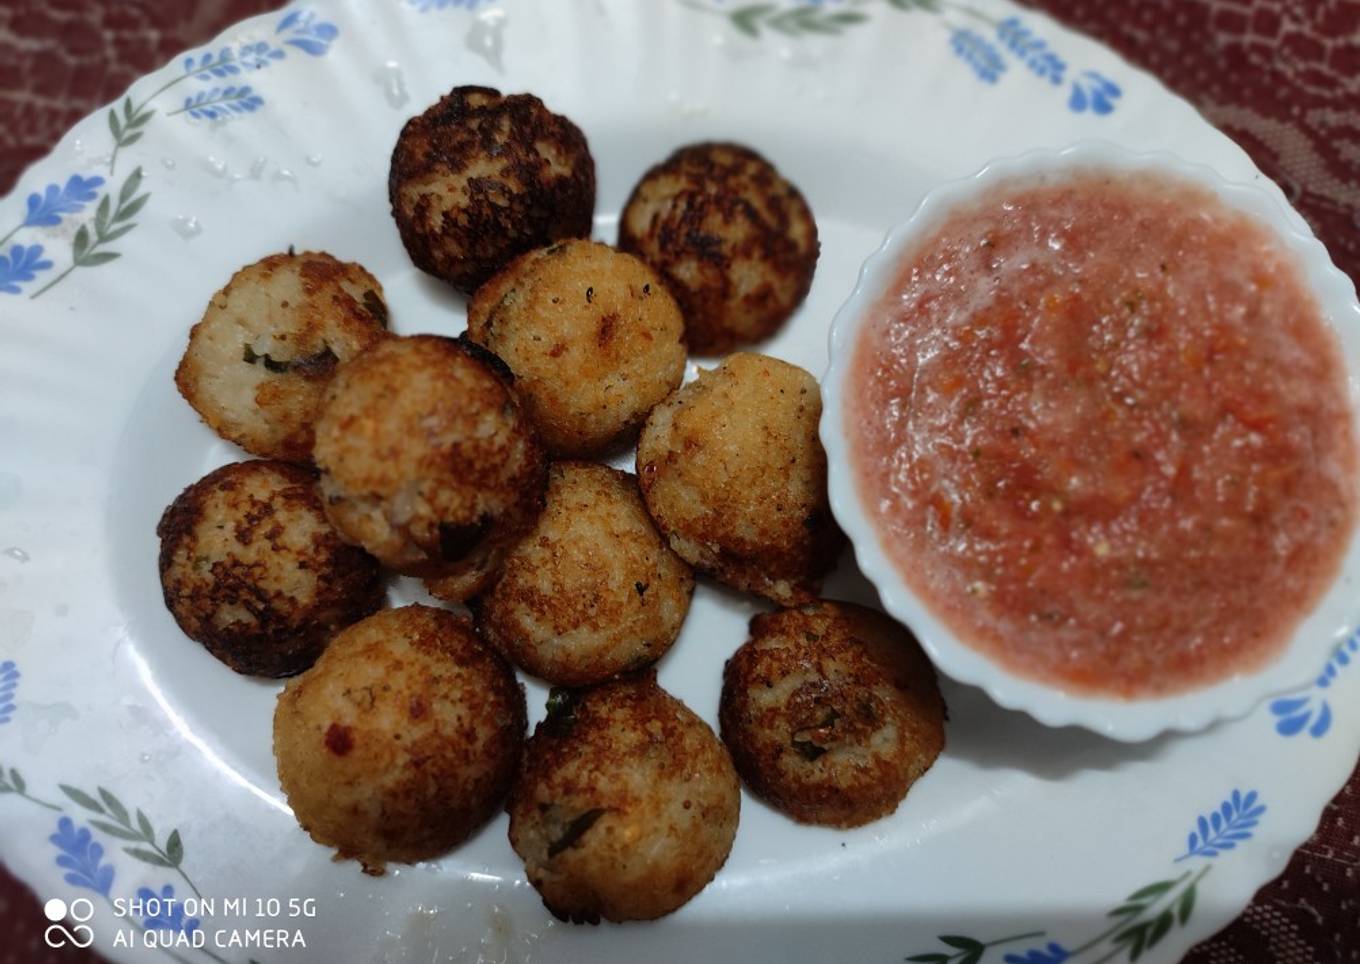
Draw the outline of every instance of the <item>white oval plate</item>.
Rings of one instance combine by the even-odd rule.
[[[892,817],[852,833],[798,826],[746,796],[735,851],[713,884],[677,914],[653,924],[589,928],[558,924],[543,910],[506,841],[503,816],[446,858],[369,879],[304,836],[282,802],[269,745],[275,685],[235,676],[180,634],[159,599],[154,526],[163,507],[189,482],[241,453],[216,439],[177,396],[170,378],[189,326],[234,268],[291,244],[361,261],[385,283],[397,332],[458,332],[465,303],[409,265],[386,209],[386,163],[400,123],[457,83],[533,91],[584,127],[599,166],[599,236],[613,241],[615,214],[637,176],[677,145],[704,138],[738,138],[765,152],[806,192],[822,229],[823,254],[810,299],[766,351],[822,373],[830,316],[851,289],[860,262],[935,182],[969,173],[990,158],[1097,136],[1137,149],[1171,149],[1237,180],[1264,180],[1241,151],[1155,82],[1095,44],[1001,0],[882,0],[746,3],[741,0],[504,0],[321,0],[246,22],[137,83],[127,98],[81,122],[0,206],[0,811],[0,855],[46,899],[61,899],[74,914],[49,940],[86,942],[122,961],[165,960],[164,942],[181,961],[734,960],[838,959],[967,963],[1173,959],[1233,917],[1308,835],[1360,749],[1360,643],[1343,643],[1312,687],[1208,732],[1126,747],[1082,731],[1048,729],[964,686],[945,684],[951,715],[946,753]],[[756,603],[702,584],[680,642],[661,664],[661,682],[712,722],[723,660],[740,642]],[[827,595],[869,599],[859,574],[842,570]],[[137,894],[175,897],[174,905],[128,907]],[[533,716],[542,716],[543,687],[528,683]]]

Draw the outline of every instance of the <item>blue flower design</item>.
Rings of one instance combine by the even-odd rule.
[[[1066,70],[1066,62],[1049,49],[1046,42],[1037,36],[1016,17],[1012,16],[1000,22],[996,31],[998,41],[1025,64],[1027,68],[1040,77],[1049,80],[1055,87],[1062,84]]]
[[[1023,953],[1009,953],[1004,955],[1003,960],[1006,964],[1061,964],[1069,959],[1071,953],[1061,945],[1055,942],[1049,942],[1045,948],[1035,948]]]
[[[248,85],[242,85],[208,89],[186,98],[180,112],[188,112],[189,116],[196,119],[212,120],[233,115],[253,112],[264,105],[264,100]]]
[[[8,256],[0,255],[0,292],[18,295],[21,291],[19,283],[33,280],[38,272],[47,270],[54,266],[52,262],[43,258],[43,245],[25,246],[21,244],[12,245]]]
[[[235,52],[227,46],[216,52],[208,51],[199,56],[189,55],[184,62],[185,71],[203,82],[237,75],[243,72],[262,69],[274,61],[285,58],[285,52],[264,40],[243,45]]]
[[[62,852],[56,859],[57,866],[67,871],[64,877],[65,882],[73,886],[86,888],[107,897],[112,887],[115,871],[112,865],[102,863],[104,849],[99,843],[95,842],[88,828],[77,828],[69,817],[62,817],[58,820],[57,831],[47,839]]]
[[[972,29],[961,28],[951,31],[951,46],[955,54],[967,64],[983,82],[995,84],[1006,68],[1006,63],[997,49],[985,38]]]
[[[98,197],[98,188],[104,184],[104,178],[97,176],[85,178],[73,173],[63,186],[50,183],[42,194],[30,193],[27,199],[27,213],[23,223],[24,227],[55,226],[60,223],[62,215],[83,211],[85,205]]]
[[[1270,711],[1276,717],[1275,730],[1283,736],[1292,737],[1306,730],[1314,738],[1320,738],[1330,730],[1333,720],[1330,704],[1325,698],[1309,693],[1277,699],[1268,704]],[[1314,689],[1327,690],[1341,670],[1360,658],[1355,655],[1360,651],[1360,630],[1334,649],[1323,671],[1314,683]]]
[[[157,899],[161,902],[160,915],[148,915],[144,917],[143,924],[146,930],[167,931],[178,933],[192,934],[200,928],[201,922],[197,917],[186,917],[181,903],[175,899],[174,887],[167,883],[158,895],[151,889],[144,887],[138,889],[136,898],[144,903]]]
[[[1096,71],[1086,70],[1072,83],[1072,90],[1068,103],[1070,110],[1079,113],[1089,110],[1098,115],[1110,114],[1115,109],[1115,102],[1122,94],[1121,88],[1111,80]]]
[[[1187,839],[1187,851],[1175,860],[1183,860],[1196,856],[1210,858],[1218,856],[1220,852],[1234,849],[1238,843],[1248,840],[1253,836],[1251,831],[1259,824],[1259,818],[1267,811],[1265,805],[1258,803],[1258,793],[1253,790],[1244,795],[1235,788],[1230,797],[1207,816],[1202,815],[1197,818],[1197,829],[1190,832]]]
[[[331,23],[318,20],[314,12],[305,10],[295,10],[285,16],[276,29],[276,34],[290,34],[282,41],[313,56],[323,56],[328,50],[330,45],[339,34],[338,28]]]
[[[245,70],[258,70],[268,66],[273,61],[285,58],[285,52],[280,48],[274,47],[266,41],[259,41],[255,43],[242,45],[238,54],[238,61]]]
[[[12,719],[12,715],[15,710],[14,696],[21,674],[13,660],[0,661],[0,724],[8,723]]]

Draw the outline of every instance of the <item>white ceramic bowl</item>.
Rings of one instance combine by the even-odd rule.
[[[877,588],[887,611],[912,629],[939,669],[960,681],[981,686],[999,705],[1024,711],[1049,726],[1078,725],[1122,741],[1142,741],[1167,730],[1195,731],[1220,720],[1243,716],[1264,699],[1308,683],[1323,668],[1334,646],[1355,627],[1360,609],[1360,540],[1354,532],[1338,577],[1316,607],[1303,619],[1276,659],[1255,672],[1239,674],[1202,688],[1166,697],[1126,700],[1068,693],[1055,686],[1016,675],[981,652],[960,641],[913,592],[892,563],[861,500],[844,425],[846,385],[855,344],[871,308],[894,279],[904,252],[955,208],[1007,179],[1084,168],[1157,171],[1175,175],[1211,189],[1225,204],[1254,216],[1274,230],[1283,245],[1293,254],[1328,323],[1337,331],[1347,370],[1352,409],[1360,413],[1360,310],[1353,282],[1333,265],[1326,251],[1295,212],[1259,186],[1228,182],[1207,166],[1192,164],[1166,152],[1136,153],[1106,142],[1084,141],[1062,150],[1039,150],[992,162],[971,177],[945,183],[930,191],[909,220],[890,231],[880,248],[863,264],[856,287],[833,321],[830,336],[830,365],[822,384],[824,411],[819,431],[828,454],[831,508],[853,544],[859,566]]]

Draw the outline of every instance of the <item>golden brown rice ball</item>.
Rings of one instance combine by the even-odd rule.
[[[584,135],[568,118],[550,112],[538,98],[528,94],[504,95],[489,87],[460,86],[404,125],[392,155],[388,195],[401,239],[416,266],[469,294],[516,256],[563,238],[588,236],[592,227],[595,192],[595,167]]]
[[[633,476],[601,465],[565,461],[550,468],[546,507],[535,528],[510,551],[493,588],[473,606],[483,638],[523,669],[556,685],[583,686],[650,665],[662,656],[677,638],[689,607],[695,581],[689,568],[663,541],[645,510]]]
[[[706,886],[725,862],[737,829],[740,802],[739,783],[727,752],[704,721],[658,686],[650,671],[573,694],[555,690],[548,716],[528,742],[522,768],[509,802],[511,845],[524,861],[528,878],[554,916],[577,923],[653,919],[676,910]]]
[[[684,312],[690,349],[699,354],[716,354],[769,337],[781,326],[808,294],[819,252],[816,223],[805,199],[765,158],[743,146],[726,143],[703,143],[682,148],[646,173],[634,189],[620,218],[619,247],[644,259],[661,273]]]
[[[531,425],[518,406],[502,363],[479,346],[438,336],[422,335],[389,339],[341,368],[331,385],[318,423],[315,453],[327,515],[345,537],[365,547],[385,565],[400,572],[427,578],[455,602],[479,590],[494,569],[489,563],[494,554],[533,525],[541,508],[546,482],[546,462]]]
[[[676,303],[654,272],[641,261],[597,242],[578,240],[559,243],[521,256],[479,289],[469,307],[468,336],[500,355],[516,375],[516,390],[549,449],[562,458],[598,455],[633,436],[650,410],[682,383],[685,363],[684,322]]]
[[[279,677],[299,673],[313,663],[336,631],[377,610],[382,604],[384,591],[377,562],[363,550],[344,544],[324,514],[313,470],[284,462],[250,461],[222,466],[183,491],[165,511],[156,530],[160,541],[159,567],[165,603],[183,631],[233,670],[248,675]]]
[[[843,538],[828,509],[826,457],[817,433],[822,403],[816,381],[805,370],[767,356],[738,352],[675,393],[652,412],[642,432],[637,451],[638,478],[649,512],[676,552],[689,563],[726,584],[787,605],[813,600],[821,577],[834,562]]]
[[[750,638],[726,663],[720,709],[721,733],[741,776],[753,792],[800,822],[842,827],[858,826],[892,813],[914,783],[929,769],[943,749],[945,710],[932,665],[907,629],[880,613],[848,603],[822,602],[754,617]]]
[[[214,295],[201,320],[191,329],[189,342],[175,375],[177,389],[208,425],[222,437],[259,456],[305,463],[311,461],[314,423],[326,387],[336,367],[386,336],[387,312],[380,283],[362,267],[319,252],[272,255],[237,271],[225,287]]]
[[[280,782],[299,825],[319,844],[336,848],[339,858],[358,858],[367,873],[381,874],[387,861],[407,863],[436,857],[465,840],[492,815],[505,797],[519,764],[526,725],[525,698],[510,666],[479,641],[465,619],[448,611],[415,605],[381,612],[341,632],[312,669],[289,683],[279,698],[274,715],[274,749]]]

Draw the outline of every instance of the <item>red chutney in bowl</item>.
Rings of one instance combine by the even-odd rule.
[[[907,253],[858,336],[847,382],[846,425],[861,498],[887,552],[907,584],[959,639],[1020,675],[1084,694],[1137,698],[1170,695],[1258,668],[1276,654],[1335,579],[1356,521],[1356,440],[1340,346],[1288,253],[1265,226],[1187,180],[1154,173],[1084,170],[1048,180],[1015,179],[954,210]]]

